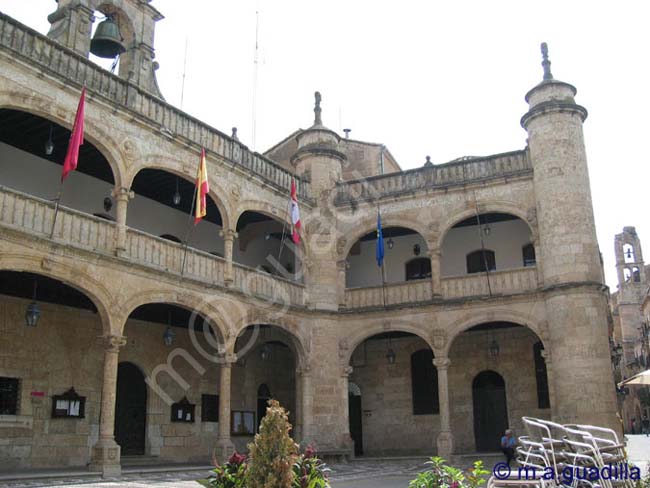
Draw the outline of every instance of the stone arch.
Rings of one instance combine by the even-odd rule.
[[[46,98],[40,94],[30,93],[29,94],[15,90],[0,90],[0,108],[16,110],[31,114],[53,122],[70,130],[72,129],[78,98],[78,94],[74,94],[75,100],[69,104],[63,104],[52,98]],[[92,111],[86,110],[84,125],[84,139],[91,143],[106,159],[112,171],[115,187],[120,188],[123,184],[126,171],[123,157],[119,150],[119,145],[110,132],[103,129],[107,124],[96,121],[92,115]],[[88,91],[86,102],[87,106],[92,101],[93,93]]]
[[[339,353],[343,366],[349,365],[355,350],[366,340],[376,335],[389,332],[404,332],[412,334],[418,337],[426,343],[429,348],[433,351],[434,357],[438,357],[438,352],[434,347],[432,341],[422,329],[410,324],[399,323],[388,327],[381,323],[364,329],[361,331],[353,333],[339,343]],[[421,350],[421,347],[416,348]]]
[[[155,289],[141,292],[134,295],[123,305],[122,309],[124,314],[121,324],[122,330],[125,325],[128,318],[134,310],[143,305],[157,303],[163,303],[180,306],[201,315],[215,325],[222,338],[227,342],[231,336],[230,329],[221,316],[218,310],[211,304],[210,299],[206,299],[202,296],[194,293],[181,293],[176,290],[156,290]]]
[[[339,253],[338,259],[343,260],[347,258],[353,245],[360,239],[369,233],[375,231],[377,227],[377,217],[376,214],[371,217],[364,219],[355,226],[353,231],[346,233],[346,237],[343,238],[344,243],[340,241],[342,245],[336,247]],[[427,239],[428,231],[425,225],[414,221],[406,217],[398,215],[382,214],[381,217],[383,230],[389,227],[401,227],[411,230],[420,235],[427,245],[430,246],[429,239]]]
[[[525,327],[535,333],[544,346],[546,351],[550,351],[549,347],[547,325],[545,322],[535,320],[530,314],[525,314],[510,310],[492,310],[494,311],[485,312],[472,317],[459,320],[448,325],[444,329],[447,336],[444,346],[440,350],[440,357],[448,357],[451,348],[456,338],[466,331],[474,327],[485,323],[494,322],[511,322]]]
[[[480,215],[488,213],[501,213],[510,214],[522,220],[528,227],[531,234],[531,242],[535,243],[537,240],[537,232],[536,228],[533,224],[530,212],[527,212],[519,206],[510,202],[497,201],[493,202],[479,202]],[[466,208],[457,212],[451,214],[439,227],[440,231],[435,242],[436,249],[442,249],[443,242],[450,230],[458,223],[468,218],[476,216],[476,208]]]
[[[125,186],[130,189],[137,175],[143,170],[154,169],[164,171],[179,177],[193,184],[196,179],[196,173],[197,167],[193,167],[191,171],[186,162],[174,157],[162,154],[149,156],[140,159],[133,165],[133,169],[125,177]],[[222,220],[222,229],[232,229],[233,222],[231,219],[232,211],[230,205],[219,195],[226,195],[227,193],[224,187],[208,172],[210,190],[208,194],[218,209]],[[199,155],[196,160],[198,166]]]
[[[230,349],[226,352],[234,354],[235,343],[237,338],[248,328],[257,325],[268,325],[279,329],[286,333],[290,340],[287,345],[294,355],[297,368],[302,368],[309,365],[309,358],[310,346],[307,342],[296,329],[295,327],[282,321],[274,319],[262,318],[260,320],[252,321],[242,321],[236,328],[233,334],[233,340],[230,345]]]
[[[237,205],[236,209],[232,214],[233,218],[231,222],[234,231],[242,215],[246,212],[254,212],[262,214],[272,219],[277,220],[281,223],[287,226],[287,236],[290,236],[290,231],[291,223],[288,212],[288,209],[281,210],[271,204],[256,200],[246,200],[241,202]],[[301,238],[297,248],[305,255],[307,250],[306,245],[306,238]],[[293,244],[290,238],[288,240]],[[304,220],[303,223],[302,221],[304,230]]]
[[[121,335],[122,325],[110,311],[117,307],[111,293],[101,282],[96,280],[76,267],[53,260],[47,259],[41,259],[22,254],[13,254],[1,253],[0,258],[0,271],[12,271],[27,272],[58,280],[86,295],[96,307],[101,320],[104,335]]]

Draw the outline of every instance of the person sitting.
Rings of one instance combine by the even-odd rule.
[[[505,454],[507,463],[509,468],[512,460],[515,456],[515,449],[517,440],[510,429],[507,429],[504,436],[501,437],[501,447],[504,454]]]

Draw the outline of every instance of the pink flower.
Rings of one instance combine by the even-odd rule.
[[[305,450],[304,454],[304,458],[307,459],[313,458],[316,457],[316,449],[311,445],[309,445]]]
[[[247,456],[244,454],[240,454],[235,451],[234,451],[228,461],[230,465],[231,464],[235,466],[238,466],[242,464],[246,461]]]

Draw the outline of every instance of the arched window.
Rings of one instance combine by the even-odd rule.
[[[630,244],[627,243],[623,245],[623,249],[624,261],[626,263],[633,263],[635,262],[635,258],[634,247]]]
[[[406,277],[406,281],[412,280],[423,279],[431,277],[431,260],[428,258],[414,258],[406,263],[405,267]]]
[[[415,352],[411,356],[411,375],[412,385],[413,415],[439,414],[438,382],[437,370],[433,364],[433,352],[429,349],[423,349]]]
[[[624,268],[623,273],[624,277],[624,281],[626,282],[630,281],[631,277],[631,270],[628,268]]]
[[[536,258],[534,244],[530,243],[522,247],[522,251],[523,265],[525,267],[536,266]]]
[[[550,400],[548,382],[546,363],[542,355],[542,352],[544,348],[542,342],[536,342],[533,347],[537,390],[538,408],[542,409],[546,409],[550,408]]]
[[[486,250],[476,250],[466,255],[467,269],[467,274],[483,272],[487,270],[491,271],[496,269],[495,260],[495,255],[494,251],[485,249]]]
[[[640,275],[640,271],[638,267],[633,267],[632,270],[632,277],[633,281],[638,283],[639,282],[641,281]]]

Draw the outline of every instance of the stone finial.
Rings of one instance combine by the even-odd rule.
[[[232,127],[232,131],[231,138],[237,141],[239,140],[237,134],[237,127]]]
[[[432,164],[430,156],[427,155],[425,158],[426,160],[424,165],[425,167],[429,167],[433,166],[433,162]]]
[[[321,100],[321,96],[320,92],[316,91],[314,94],[315,100],[314,112],[315,116],[314,123],[315,126],[320,125],[322,125],[321,112],[321,105],[320,107]]]
[[[541,51],[543,59],[541,64],[542,64],[544,72],[543,76],[543,80],[552,80],[553,76],[550,69],[551,63],[548,56],[548,47],[546,42],[541,43]]]

